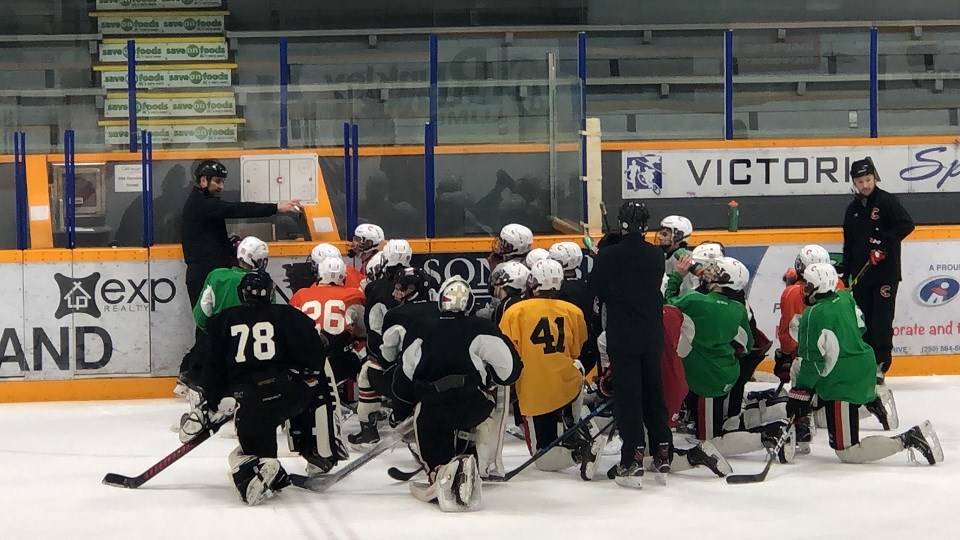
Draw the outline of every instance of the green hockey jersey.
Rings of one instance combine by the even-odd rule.
[[[677,351],[682,359],[689,389],[698,396],[714,398],[726,395],[739,378],[740,370],[737,352],[749,351],[753,344],[747,309],[744,305],[719,293],[713,292],[704,294],[694,290],[678,295],[680,285],[683,280],[679,274],[675,272],[670,275],[665,292],[666,302],[680,309],[684,317]],[[735,351],[735,343],[739,349]]]
[[[877,364],[873,350],[862,338],[864,326],[861,314],[857,308],[852,294],[845,290],[840,290],[817,301],[815,305],[806,308],[800,318],[798,334],[798,357],[794,364],[799,363],[795,387],[814,390],[821,400],[842,401],[860,405],[874,400],[876,396],[875,382]]]
[[[242,278],[249,271],[238,267],[220,268],[211,271],[207,276],[199,299],[193,310],[195,322],[201,329],[205,329],[208,320],[215,315],[226,309],[240,304],[237,289]]]

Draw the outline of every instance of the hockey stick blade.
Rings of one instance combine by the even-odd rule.
[[[417,469],[409,472],[402,471],[402,470],[396,467],[390,467],[387,471],[388,476],[392,479],[401,482],[406,482],[410,480],[422,471],[422,468]]]
[[[208,439],[226,423],[231,420],[233,416],[227,416],[200,433],[191,440],[185,443],[145,471],[136,477],[129,477],[115,473],[107,473],[101,483],[106,485],[131,489],[138,488]]]
[[[368,463],[400,442],[405,435],[413,429],[414,418],[411,416],[405,420],[390,434],[382,438],[371,450],[332,474],[312,477],[308,477],[301,475],[290,475],[291,481],[295,486],[312,491],[322,493],[356,470]]]
[[[768,450],[769,455],[764,469],[760,473],[743,475],[728,475],[725,481],[729,484],[743,484],[756,483],[764,481],[768,474],[773,464],[777,459],[779,451],[782,449],[790,435],[790,428],[794,422],[795,418],[791,417],[786,421],[788,422],[774,448]]]

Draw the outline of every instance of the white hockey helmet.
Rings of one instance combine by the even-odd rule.
[[[341,258],[341,254],[338,248],[328,243],[320,243],[311,250],[310,261],[315,273],[319,272],[320,265],[324,259],[331,257]]]
[[[554,243],[549,250],[550,258],[559,262],[565,271],[575,270],[579,268],[583,259],[583,253],[580,247],[577,243],[569,241]]]
[[[518,261],[508,261],[497,266],[490,278],[490,285],[513,289],[517,291],[524,291],[527,281],[531,271],[523,264]]]
[[[494,239],[493,252],[502,255],[517,255],[521,256],[526,254],[531,250],[533,239],[533,233],[528,227],[518,224],[513,223],[507,225],[502,228],[497,238]]]
[[[550,258],[550,253],[548,250],[541,248],[536,248],[529,251],[529,252],[524,259],[524,264],[529,268],[531,268],[538,262],[545,259]]]
[[[749,272],[743,263],[731,257],[724,257],[713,262],[706,272],[702,274],[701,279],[709,283],[714,283],[735,291],[740,291],[748,284],[750,276]]]
[[[560,263],[552,259],[545,259],[536,263],[531,269],[527,284],[529,290],[534,293],[538,293],[553,290],[559,290],[563,282],[564,277],[563,272],[563,268]]]
[[[388,268],[399,265],[405,267],[409,266],[413,255],[412,249],[410,245],[406,240],[400,239],[391,239],[385,245],[381,252],[383,256],[383,267]]]
[[[687,217],[676,215],[671,215],[664,218],[660,224],[660,230],[663,234],[658,234],[658,242],[664,246],[673,246],[689,239],[693,232],[693,227],[691,222]]]
[[[348,254],[353,257],[371,251],[376,250],[385,238],[383,229],[375,224],[366,223],[358,225],[355,229],[350,250]]]
[[[838,274],[832,264],[827,263],[814,263],[806,267],[803,277],[806,282],[805,289],[805,294],[808,296],[833,292],[837,290]]]
[[[443,312],[462,313],[469,313],[473,306],[474,302],[474,297],[471,286],[460,275],[454,275],[443,282],[440,287],[437,300],[439,310]]]
[[[249,236],[241,240],[237,248],[237,260],[243,262],[252,268],[257,269],[265,269],[267,265],[269,254],[269,250],[267,244],[258,238]]]
[[[703,265],[709,265],[721,259],[725,256],[724,248],[721,244],[714,242],[704,242],[692,250],[692,257],[694,262]]]
[[[374,281],[383,277],[384,259],[382,252],[377,252],[367,261],[365,269],[366,276],[369,281]]]
[[[802,247],[796,259],[794,268],[799,276],[803,276],[806,268],[813,264],[830,262],[830,256],[826,249],[819,245],[813,244]]]
[[[340,257],[328,257],[321,262],[317,273],[318,277],[318,284],[344,285],[346,275],[346,265]]]

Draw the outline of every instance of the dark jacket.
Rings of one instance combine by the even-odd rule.
[[[606,308],[606,328],[608,349],[631,352],[654,349],[659,352],[662,346],[663,324],[662,306],[663,298],[660,290],[665,264],[663,250],[647,242],[641,233],[624,234],[616,243],[601,248],[595,259],[593,268],[586,281]]]
[[[868,263],[870,250],[879,247],[870,242],[871,235],[881,240],[880,248],[886,252],[886,258],[874,267],[868,269],[859,280],[859,284],[888,284],[901,281],[901,241],[915,229],[914,221],[896,196],[877,187],[866,199],[858,195],[847,207],[843,223],[843,268],[848,280],[853,277]]]
[[[233,260],[233,248],[228,238],[225,220],[229,218],[252,218],[273,216],[277,211],[277,205],[273,203],[239,202],[228,202],[214,196],[207,195],[198,187],[194,187],[183,206],[181,237],[184,260],[187,265],[186,281],[203,280],[210,271],[216,268],[229,267]]]

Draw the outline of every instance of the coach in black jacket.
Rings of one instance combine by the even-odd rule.
[[[277,203],[237,202],[223,201],[220,197],[227,174],[227,168],[218,160],[203,160],[195,171],[196,184],[184,203],[182,215],[181,242],[186,269],[186,284],[191,309],[195,306],[200,296],[207,275],[214,269],[230,267],[234,259],[234,248],[228,237],[225,220],[229,218],[243,218],[266,217],[282,212],[300,212],[300,200],[290,200]],[[198,327],[196,334],[197,342],[184,358],[180,368],[181,373],[190,368],[192,363],[202,360],[198,347],[202,332]]]
[[[876,171],[872,162],[868,159],[855,161],[851,166],[851,175],[857,194],[846,210],[843,223],[843,267],[857,304],[863,313],[866,326],[865,340],[874,350],[879,369],[878,381],[882,383],[883,375],[891,366],[893,323],[897,290],[902,277],[901,270],[901,241],[915,229],[913,220],[896,196],[876,186]],[[863,268],[867,268],[859,278],[855,279]]]
[[[646,424],[650,440],[650,452],[656,464],[669,464],[672,451],[672,436],[669,429],[660,371],[660,361],[663,345],[662,295],[660,291],[665,265],[662,250],[643,239],[650,213],[642,202],[629,201],[622,205],[618,214],[619,227],[623,233],[616,242],[602,242],[587,282],[606,308],[605,330],[614,386],[613,398],[614,412],[623,441],[620,464],[608,476],[624,477],[642,475],[642,461],[645,451],[643,428]]]

